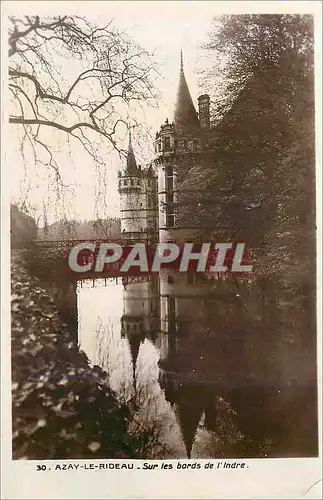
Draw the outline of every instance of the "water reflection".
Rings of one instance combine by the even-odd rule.
[[[305,307],[306,297],[299,292],[290,297],[289,292],[278,289],[277,283],[261,282],[256,284],[238,283],[231,279],[209,279],[199,274],[169,273],[165,272],[160,277],[95,280],[78,283],[78,320],[79,344],[93,363],[101,366],[109,375],[111,385],[121,400],[126,401],[132,410],[132,431],[139,432],[144,436],[141,453],[144,458],[188,458],[310,456],[317,454],[315,329],[313,332],[313,311]]]

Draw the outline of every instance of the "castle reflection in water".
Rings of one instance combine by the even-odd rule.
[[[290,298],[277,290],[277,283],[248,284],[236,283],[233,278],[207,279],[204,275],[169,272],[164,271],[160,277],[140,278],[122,278],[79,282],[77,288],[78,324],[78,341],[92,363],[99,365],[107,371],[111,385],[121,399],[134,404],[135,420],[143,427],[158,429],[158,440],[146,458],[292,457],[317,455],[316,356],[314,314],[307,296],[297,292]]]

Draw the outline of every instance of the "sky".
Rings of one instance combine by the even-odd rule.
[[[157,12],[151,9],[137,8],[131,5],[126,10],[115,5],[113,10],[110,3],[102,2],[102,11],[98,14],[91,13],[86,15],[89,20],[101,25],[107,24],[113,16],[116,28],[125,31],[141,46],[153,55],[153,60],[157,63],[159,73],[154,78],[154,84],[159,91],[158,108],[144,105],[144,110],[139,119],[143,120],[153,136],[167,117],[172,121],[176,97],[180,65],[180,50],[184,55],[184,69],[194,103],[197,108],[197,96],[203,93],[198,84],[198,72],[206,63],[201,45],[207,40],[207,34],[212,26],[212,15],[196,16],[182,8],[176,15],[165,7]],[[74,148],[67,155],[68,143],[61,143],[56,154],[61,168],[72,187],[66,190],[62,199],[57,204],[57,196],[47,185],[46,174],[34,169],[31,150],[25,152],[25,166],[22,157],[21,152],[18,148],[19,141],[16,129],[11,129],[11,143],[14,147],[11,152],[11,161],[15,166],[11,179],[12,183],[11,194],[13,201],[21,198],[21,193],[28,189],[28,201],[35,209],[36,219],[43,214],[45,197],[46,211],[49,224],[65,215],[69,218],[84,219],[89,220],[98,217],[119,217],[119,196],[117,190],[117,174],[123,163],[118,156],[112,153],[106,156],[106,166],[97,172],[92,160],[81,147]],[[145,164],[151,161],[152,141],[143,148],[134,130],[134,148],[138,163]],[[128,138],[120,146],[126,149]],[[72,72],[73,65],[71,61],[68,71]],[[39,224],[43,225],[43,217],[39,218]],[[54,134],[50,129],[47,133]]]

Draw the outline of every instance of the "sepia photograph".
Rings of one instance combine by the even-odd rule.
[[[63,12],[57,1],[52,15],[43,15],[34,2],[34,14],[8,15],[8,83],[8,142],[5,146],[10,221],[12,461],[123,459],[119,467],[136,470],[136,463],[127,459],[145,460],[144,469],[154,469],[154,460],[183,460],[183,468],[200,469],[200,459],[215,459],[238,469],[240,459],[315,458],[319,456],[317,309],[317,258],[314,15],[301,13],[219,13],[214,1],[209,17],[185,17],[185,3],[177,17],[127,13],[128,2],[111,14],[107,0],[99,11],[92,11],[89,1],[84,15]]]

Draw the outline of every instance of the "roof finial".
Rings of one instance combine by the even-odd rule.
[[[181,49],[180,68],[181,72],[183,72],[183,50]]]

